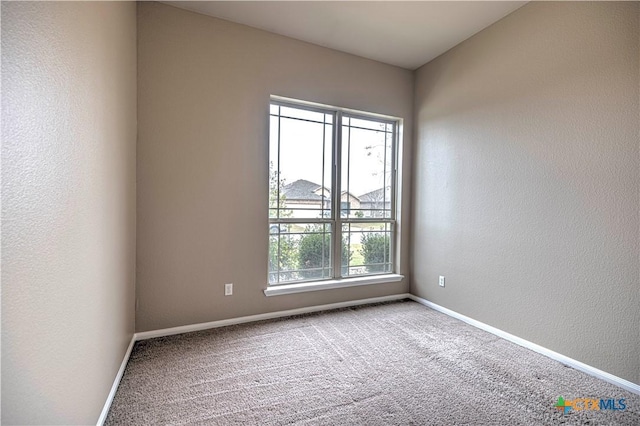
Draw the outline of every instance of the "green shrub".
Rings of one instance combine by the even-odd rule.
[[[361,242],[362,242],[362,253],[364,260],[364,264],[367,265],[367,269],[369,273],[380,272],[385,272],[387,265],[382,265],[382,263],[389,263],[390,239],[388,233],[369,233],[363,235]]]
[[[324,277],[322,269],[311,270],[306,269],[325,268],[330,268],[331,264],[331,236],[329,232],[323,233],[323,225],[310,225],[305,228],[306,233],[302,236],[299,242],[298,253],[298,265],[301,270],[300,275],[305,279],[318,279],[325,278],[331,276],[331,272],[326,272]],[[347,265],[351,258],[351,254],[348,249],[345,239],[342,240],[342,274],[346,273]]]
[[[283,235],[280,239],[280,257],[278,257],[278,235],[270,235],[269,240],[269,272],[285,271],[280,273],[280,279],[287,280],[295,279],[295,273],[286,271],[295,270],[298,266],[297,249],[298,248],[295,240],[288,236]]]
[[[304,279],[323,278],[323,270],[306,270],[317,268],[327,268],[331,265],[330,256],[330,234],[310,233],[302,236],[299,243],[298,260],[299,266],[302,271],[300,273]],[[307,227],[306,232],[322,232],[322,227]]]

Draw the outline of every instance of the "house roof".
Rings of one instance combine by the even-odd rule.
[[[296,201],[322,201],[323,197],[317,193],[321,187],[321,185],[303,179],[299,179],[283,187],[282,193],[286,198],[287,200]],[[360,198],[350,193],[349,196],[359,200]],[[342,195],[346,194],[347,192],[343,190]],[[328,188],[326,192],[329,192]]]
[[[383,200],[384,192],[384,188],[381,188],[361,195],[360,194],[359,199],[362,201],[368,202],[370,201],[374,201],[378,202]],[[390,196],[386,198],[390,201]]]
[[[322,186],[317,184],[303,179],[299,179],[289,184],[285,185],[282,192],[286,199],[291,200],[308,200],[321,201],[323,196],[314,193]]]

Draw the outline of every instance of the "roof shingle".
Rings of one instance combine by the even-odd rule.
[[[285,185],[282,192],[287,200],[306,200],[321,201],[323,196],[314,193],[322,186],[317,184],[303,179],[299,179],[289,184]]]

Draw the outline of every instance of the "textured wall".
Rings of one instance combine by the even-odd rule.
[[[98,418],[134,330],[136,83],[136,11],[134,3],[2,2],[2,424],[94,424]]]
[[[139,94],[137,281],[138,308],[136,318],[136,329],[142,331],[293,308],[405,292],[409,281],[266,298],[262,291],[266,286],[267,269],[268,103],[272,94],[397,116],[405,117],[404,148],[407,157],[411,136],[413,77],[409,71],[157,3],[140,3],[138,20],[139,34],[138,46]],[[408,273],[408,197],[404,197],[402,224],[401,272]],[[223,297],[223,285],[226,281],[235,283],[233,297]],[[409,189],[409,161],[405,161],[404,188]]]
[[[413,220],[412,263],[412,293],[636,383],[640,383],[640,329],[639,106],[639,3],[597,3],[532,2],[418,70],[416,75]],[[438,275],[446,275],[446,288],[438,288]]]

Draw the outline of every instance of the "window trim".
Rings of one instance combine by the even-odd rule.
[[[267,287],[264,291],[266,296],[296,293],[308,291],[401,281],[405,277],[399,274],[400,264],[399,245],[400,235],[398,231],[401,214],[398,210],[398,202],[400,190],[399,172],[402,126],[402,118],[315,103],[272,95],[269,101],[269,108],[274,105],[299,109],[333,115],[332,148],[332,160],[331,193],[339,195],[332,197],[331,217],[309,218],[269,218],[269,224],[296,223],[331,223],[331,235],[334,243],[331,249],[333,277],[277,283],[270,283],[267,278]],[[345,117],[389,124],[393,126],[391,145],[391,172],[390,217],[374,218],[341,218],[342,145],[343,121]],[[391,229],[389,244],[389,254],[390,271],[381,273],[377,272],[343,277],[341,255],[343,233],[342,228],[344,223],[388,223]],[[278,158],[280,149],[278,146]]]
[[[318,281],[307,281],[276,285],[270,285],[263,291],[266,297],[315,291],[358,286],[398,282],[404,279],[404,275],[392,273],[384,273],[386,274],[365,275],[339,279],[334,279]]]

